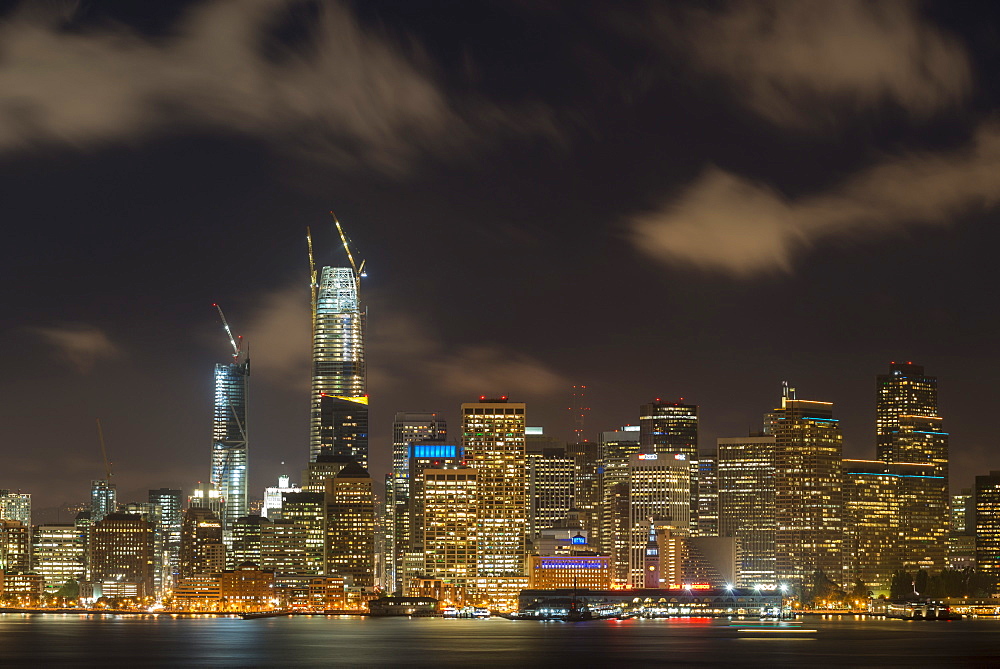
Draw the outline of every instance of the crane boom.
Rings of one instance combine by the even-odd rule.
[[[334,220],[354,275],[356,289],[360,294],[360,285],[361,275],[365,262],[363,259],[360,268],[356,263],[341,225],[334,212],[331,209],[330,213]]]
[[[103,460],[107,482],[110,482],[112,475],[112,464],[108,459],[103,431],[100,418],[96,418],[96,422]]]
[[[308,256],[310,275],[310,292],[312,315],[313,327],[315,330],[315,325],[317,305],[317,295],[318,287],[316,267],[314,258],[313,247],[310,228],[307,226],[307,240]]]
[[[236,357],[240,354],[240,346],[235,338],[220,306],[217,303],[212,305],[217,309],[229,339],[234,351],[233,356]],[[241,342],[242,344],[242,337]]]

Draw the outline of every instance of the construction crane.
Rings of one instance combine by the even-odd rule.
[[[213,306],[217,309],[232,347],[233,349],[233,357],[236,358],[240,356],[243,341],[242,336],[234,337],[227,320],[221,308],[217,303],[213,303]]]
[[[310,287],[311,309],[313,330],[315,328],[315,324],[317,308],[318,290],[318,283],[316,267],[314,258],[313,247],[310,228],[307,226],[307,240],[308,256],[310,275]]]
[[[96,422],[97,428],[106,475],[105,480],[110,483],[112,475],[112,462],[110,462],[107,455],[106,446],[101,423],[100,418],[96,418]]]
[[[363,275],[364,277],[364,267],[366,260],[363,259],[359,267],[356,263],[341,225],[334,212],[331,209],[330,213],[335,223],[349,261],[351,265],[354,275],[356,291],[360,295],[360,282]]]

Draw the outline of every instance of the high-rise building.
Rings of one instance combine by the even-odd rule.
[[[867,589],[880,594],[889,594],[892,574],[897,570],[938,569],[945,551],[944,539],[928,532],[927,516],[937,516],[934,505],[941,479],[936,475],[932,464],[886,463],[882,461],[843,460],[843,492],[845,539],[844,553],[847,570],[845,583],[850,584],[860,581]]]
[[[350,576],[354,586],[368,589],[374,587],[375,567],[375,535],[376,527],[375,500],[371,476],[360,463],[352,462],[344,467],[335,478],[326,480],[326,529],[325,574]]]
[[[51,593],[57,591],[70,580],[79,581],[83,579],[85,572],[85,546],[84,535],[74,523],[41,524],[34,528],[32,562],[34,571],[43,576],[46,590]]]
[[[20,574],[30,572],[31,564],[31,526],[16,520],[0,520],[0,571],[9,574]]]
[[[91,502],[90,506],[91,516],[91,521],[96,524],[107,515],[117,511],[117,495],[116,484],[112,483],[108,480],[93,480],[91,487]]]
[[[698,453],[698,405],[683,404],[683,400],[676,402],[667,402],[658,398],[652,402],[641,406],[639,423],[640,442],[645,452],[682,453],[687,457],[687,462],[696,462]]]
[[[525,576],[526,558],[527,507],[526,501],[525,404],[508,402],[507,398],[489,399],[483,396],[478,403],[462,403],[463,437],[466,459],[470,467],[477,470],[480,499],[477,572],[481,578],[521,577]]]
[[[308,576],[319,574],[312,550],[307,551],[307,543],[311,538],[308,525],[289,519],[277,519],[261,525],[261,568],[273,571],[277,574],[287,574]]]
[[[160,525],[163,536],[163,548],[166,552],[169,569],[169,581],[179,574],[180,558],[181,530],[183,511],[183,492],[179,489],[162,488],[148,491],[148,501],[152,504],[158,505],[160,512]]]
[[[975,566],[975,502],[972,488],[963,488],[960,493],[951,496],[950,517],[950,531],[948,539],[947,557],[946,561],[948,569],[961,570]]]
[[[628,501],[628,465],[630,457],[640,450],[639,426],[627,426],[618,430],[601,432],[600,441],[600,492],[601,496],[599,546],[600,552],[611,557],[612,580],[616,584],[622,586],[628,583],[630,552],[630,521]]]
[[[153,547],[153,524],[138,515],[119,513],[111,513],[93,524],[89,541],[88,580],[99,585],[106,596],[113,592],[129,592],[141,597],[153,596],[154,589],[154,573],[155,557]]]
[[[574,507],[575,493],[576,461],[568,456],[565,442],[547,443],[532,436],[526,436],[527,477],[528,485],[528,525],[529,537],[533,542],[540,529],[550,527],[563,520],[570,509]]]
[[[188,498],[188,508],[192,508],[197,507],[211,510],[220,520],[224,514],[225,506],[225,501],[222,497],[218,489],[214,484],[199,482],[197,486]]]
[[[325,493],[321,492],[305,492],[283,494],[282,511],[282,519],[298,524],[305,530],[304,552],[305,574],[320,575],[324,573],[324,562],[326,539],[326,514]]]
[[[357,402],[366,396],[366,378],[364,334],[365,314],[359,296],[360,276],[353,267],[323,267],[318,282],[312,286],[313,308],[313,361],[310,436],[310,460],[316,460],[325,447],[337,453],[337,444],[331,441],[336,436],[335,431],[323,429],[323,396]],[[367,452],[358,455],[363,465],[367,460]]]
[[[566,455],[574,461],[573,493],[573,507],[579,512],[583,527],[591,538],[595,548],[599,547],[602,539],[601,522],[602,501],[601,484],[601,444],[597,442],[584,441],[566,444]]]
[[[478,489],[478,472],[473,469],[457,467],[444,469],[427,469],[423,471],[422,500],[422,543],[424,554],[423,575],[460,586],[465,586],[477,576],[477,527],[479,498]]]
[[[688,536],[690,525],[690,468],[686,453],[659,451],[650,453],[639,453],[631,455],[628,465],[630,559],[629,564],[629,586],[636,588],[646,587],[646,552],[651,536],[655,536],[656,528],[669,528],[673,536]]]
[[[719,537],[718,528],[719,514],[718,497],[717,455],[704,453],[699,455],[696,480],[694,482],[697,492],[697,505],[692,522],[692,535],[702,537]]]
[[[643,452],[681,453],[685,455],[690,469],[690,479],[692,488],[690,492],[691,522],[693,527],[697,527],[698,494],[698,406],[684,403],[682,398],[675,403],[657,399],[640,407],[640,441]]]
[[[226,534],[236,519],[247,515],[248,447],[248,391],[250,372],[250,360],[247,350],[238,346],[232,361],[227,364],[215,364],[214,380],[215,386],[213,418],[213,439],[210,482],[215,486],[225,503],[220,519]]]
[[[221,521],[211,510],[203,507],[191,507],[185,513],[182,520],[182,529],[180,551],[180,577],[183,578],[220,572],[224,571],[226,563],[226,552]]]
[[[411,444],[408,448],[408,467],[407,482],[408,498],[405,505],[400,507],[404,522],[398,522],[398,533],[395,539],[396,547],[400,557],[396,569],[395,586],[398,591],[407,586],[413,578],[423,575],[425,563],[423,539],[424,535],[424,472],[429,469],[453,468],[462,466],[465,457],[463,447],[438,441],[425,441]]]
[[[26,526],[31,526],[32,522],[31,517],[31,493],[12,492],[6,489],[0,489],[0,520],[16,520],[22,523]]]
[[[937,377],[925,376],[923,367],[910,362],[904,363],[891,362],[889,374],[876,376],[876,431],[878,459],[889,462],[902,462],[915,461],[895,456],[894,450],[897,448],[896,435],[900,428],[900,416],[937,417],[938,393]]]
[[[386,495],[385,579],[392,591],[401,591],[403,584],[404,563],[410,541],[411,516],[410,465],[410,446],[423,442],[444,443],[447,437],[447,427],[445,419],[437,412],[396,412],[393,425],[393,456],[392,471],[387,478]]]
[[[977,476],[975,480],[975,502],[976,568],[990,578],[993,586],[992,594],[1000,593],[1000,471],[992,471],[987,475]]]
[[[775,509],[776,527],[775,538],[777,578],[781,581],[806,582],[819,569],[836,584],[844,581],[843,542],[842,457],[842,438],[839,423],[833,416],[833,403],[797,399],[792,388],[783,393],[780,407],[769,414],[767,424],[775,439]]]
[[[232,527],[232,542],[231,549],[228,555],[228,568],[232,569],[246,563],[252,563],[260,568],[262,564],[262,550],[264,527],[271,523],[266,517],[258,516],[246,516],[237,520]]]
[[[718,528],[720,537],[732,537],[737,540],[740,551],[739,587],[751,587],[758,584],[772,584],[776,582],[776,538],[775,495],[776,491],[775,464],[775,436],[750,436],[734,438],[720,438],[717,442]]]
[[[295,492],[302,492],[301,488],[290,483],[290,477],[287,475],[282,475],[278,477],[278,485],[275,487],[267,487],[265,490],[261,515],[266,518],[276,519],[281,517],[282,497],[284,493]]]

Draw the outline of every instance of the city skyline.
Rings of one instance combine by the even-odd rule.
[[[999,324],[990,289],[1000,278],[991,253],[1000,240],[995,207],[1000,172],[993,112],[999,102],[991,27],[1000,17],[996,5],[829,3],[814,22],[791,4],[770,4],[784,38],[755,33],[755,6],[614,8],[584,1],[570,17],[527,6],[451,6],[443,13],[383,2],[301,7],[276,2],[273,21],[228,13],[225,4],[206,0],[139,9],[117,2],[87,3],[55,18],[4,9],[0,28],[25,37],[0,66],[0,167],[10,232],[2,252],[6,309],[0,320],[5,371],[0,386],[10,417],[0,428],[0,487],[33,493],[36,510],[83,501],[104,470],[93,418],[103,421],[119,502],[144,501],[149,488],[190,489],[209,478],[214,367],[222,355],[220,326],[210,305],[220,302],[254,348],[249,492],[255,499],[284,472],[296,480],[309,451],[312,338],[304,229],[312,228],[317,267],[344,267],[343,247],[327,212],[334,209],[368,262],[366,370],[370,405],[369,469],[375,482],[391,468],[395,412],[438,412],[454,426],[469,398],[505,394],[527,404],[529,423],[564,441],[573,437],[572,386],[587,385],[587,438],[639,420],[637,408],[658,398],[699,406],[700,447],[747,433],[773,404],[782,380],[838,408],[845,458],[871,459],[875,446],[875,377],[890,362],[915,361],[941,379],[940,411],[950,433],[949,475],[953,493],[999,466],[991,420]],[[220,65],[231,57],[252,72],[248,98]],[[845,35],[857,36],[850,51],[868,54],[864,73],[842,57]],[[206,25],[227,25],[232,42],[206,39]],[[261,55],[246,45],[273,36],[276,54]],[[309,39],[358,51],[310,52]],[[94,58],[82,72],[72,68],[82,47]],[[524,33],[524,47],[510,52],[507,35]],[[132,35],[128,51],[109,24]],[[33,69],[33,47],[51,58]],[[217,56],[192,56],[192,43]],[[802,69],[784,67],[793,52]]]

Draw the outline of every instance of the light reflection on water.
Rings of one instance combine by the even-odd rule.
[[[322,617],[269,618],[261,619],[141,617],[90,617],[70,614],[54,615],[1,614],[0,619],[0,666],[47,665],[99,666],[428,666],[607,666],[627,664],[675,663],[680,665],[857,666],[905,666],[956,665],[997,666],[1000,655],[1000,621],[974,620],[946,622],[808,618],[808,628],[818,630],[807,639],[774,637],[761,644],[760,635],[743,634],[727,620],[709,621],[703,619],[600,621],[577,623],[489,620]]]

